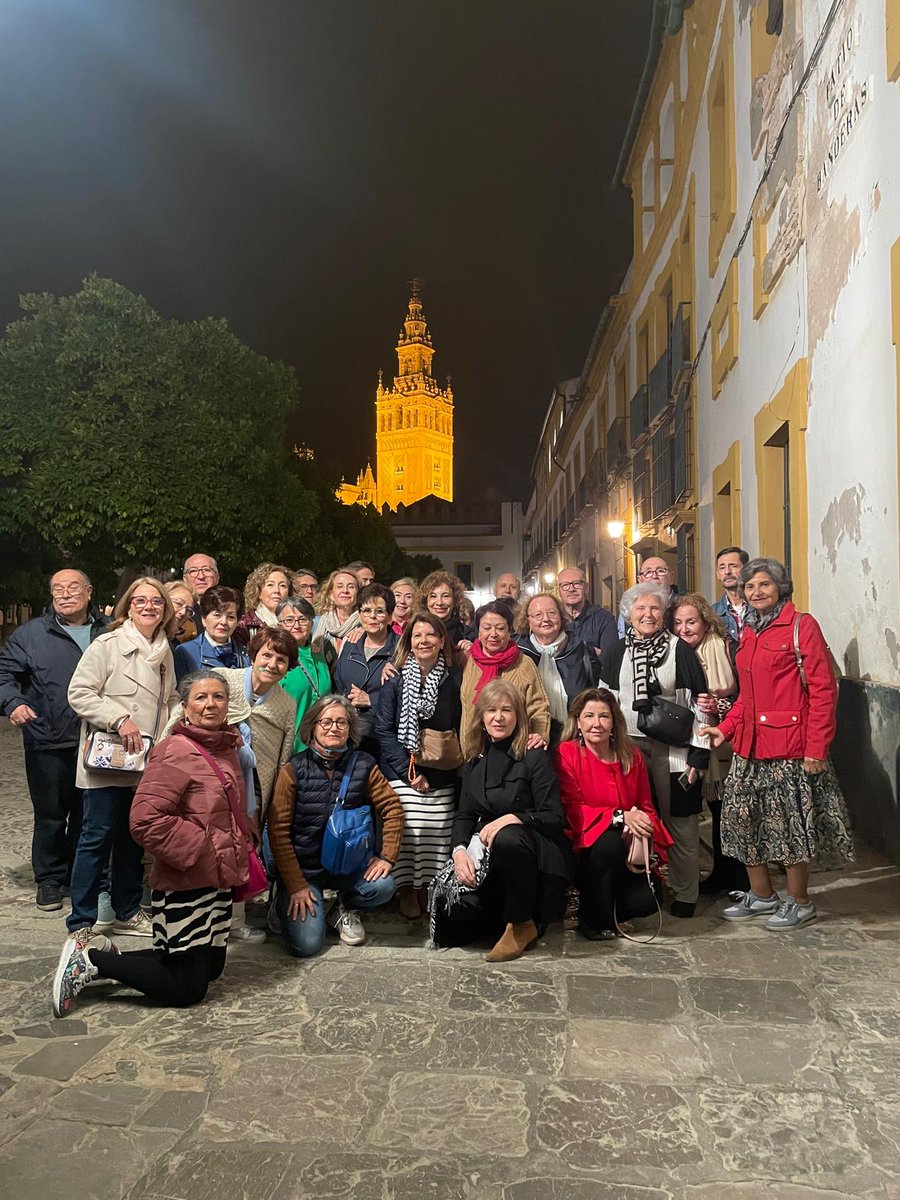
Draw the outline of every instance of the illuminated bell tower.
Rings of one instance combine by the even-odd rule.
[[[408,310],[397,344],[398,371],[391,388],[386,388],[380,371],[376,399],[376,470],[378,506],[386,504],[394,511],[400,503],[408,505],[431,494],[447,501],[453,500],[453,396],[449,381],[443,390],[430,372],[434,351],[420,297],[421,280],[412,280]]]

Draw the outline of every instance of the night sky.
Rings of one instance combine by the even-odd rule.
[[[423,297],[436,348],[435,373],[453,374],[458,494],[489,482],[524,498],[537,435],[554,382],[578,374],[605,301],[617,289],[630,257],[630,198],[609,186],[644,60],[652,0],[220,0],[2,0],[0,18],[0,322],[15,320],[21,291],[71,293],[90,271],[115,278],[171,317],[223,316],[249,346],[294,365],[302,389],[298,434],[352,476],[373,450],[376,370],[395,371],[394,347],[413,274],[425,277]]]

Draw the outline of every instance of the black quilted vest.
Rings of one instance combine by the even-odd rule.
[[[330,781],[319,759],[308,749],[292,757],[291,762],[297,781],[291,839],[300,868],[308,879],[314,879],[324,873],[321,861],[321,847],[327,821],[337,797],[350,751],[337,761]],[[375,761],[369,754],[359,750],[356,757],[345,802],[348,807],[355,807],[370,803],[366,785]]]

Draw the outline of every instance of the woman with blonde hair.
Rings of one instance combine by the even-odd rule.
[[[394,596],[395,604],[391,628],[400,638],[409,622],[415,607],[418,583],[410,577],[402,577],[391,584],[390,589]]]
[[[704,597],[696,593],[678,595],[670,611],[673,632],[696,651],[706,676],[708,691],[698,697],[697,706],[711,724],[717,724],[730,710],[738,692],[737,680],[723,623]],[[711,814],[713,861],[713,871],[700,885],[701,894],[713,895],[732,890],[745,891],[749,885],[746,869],[738,860],[723,855],[721,845],[721,813],[724,784],[732,761],[732,749],[728,742],[711,751],[709,767],[703,783],[703,795]]]
[[[167,581],[164,586],[172,604],[174,615],[174,631],[169,640],[173,647],[196,638],[200,632],[200,621],[196,613],[198,598],[197,594],[191,586],[182,580]]]
[[[605,688],[587,688],[573,700],[555,759],[568,835],[577,860],[575,879],[579,892],[578,931],[589,940],[613,940],[618,922],[652,914],[657,904],[644,876],[628,871],[626,836],[650,836],[658,867],[666,862],[666,851],[673,841],[654,810],[648,773],[642,756],[628,736],[625,719],[615,697]]]
[[[564,833],[564,821],[555,771],[544,749],[528,749],[529,725],[521,693],[506,680],[496,679],[481,690],[475,704],[475,721],[462,748],[470,760],[464,766],[459,807],[452,828],[453,857],[434,882],[432,898],[432,940],[439,945],[461,945],[486,935],[496,940],[485,961],[500,962],[518,958],[535,944],[545,924],[562,918],[571,872],[571,854]]]
[[[466,626],[461,616],[461,608],[465,595],[465,589],[461,579],[442,570],[431,572],[420,584],[415,606],[417,610],[427,611],[442,621],[456,650],[464,653],[470,649],[475,636],[475,631],[471,626]]]
[[[286,566],[263,561],[248,576],[243,589],[245,611],[234,634],[244,645],[248,645],[254,633],[263,628],[274,628],[278,626],[277,609],[280,603],[293,592],[295,574]]]
[[[359,583],[356,574],[346,567],[331,572],[321,584],[317,596],[315,608],[318,615],[312,630],[313,649],[324,654],[330,668],[335,664],[347,636],[360,629],[361,619],[358,610]]]
[[[66,921],[69,932],[83,949],[94,937],[101,881],[112,854],[110,895],[115,916],[113,932],[151,937],[151,924],[141,909],[143,870],[141,848],[130,835],[129,820],[134,794],[141,779],[147,747],[157,741],[177,703],[173,657],[168,638],[175,626],[174,609],[163,583],[146,575],[133,581],[116,605],[110,630],[95,639],[81,657],[68,687],[68,702],[82,721],[76,785],[84,790],[83,821],[71,877],[71,913]],[[116,746],[106,752],[101,748],[102,734],[114,734]]]

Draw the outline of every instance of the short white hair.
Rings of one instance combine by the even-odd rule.
[[[219,569],[215,558],[203,552],[194,552],[185,559],[183,566],[183,575],[187,568],[187,565],[191,558],[199,556],[207,558],[218,575]]]
[[[659,599],[665,613],[672,599],[670,588],[650,581],[637,584],[626,590],[622,597],[620,604],[620,614],[625,624],[630,624],[631,614],[634,604],[639,597],[653,595]]]

